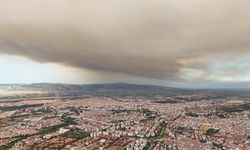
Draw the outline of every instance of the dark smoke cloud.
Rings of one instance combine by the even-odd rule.
[[[250,1],[244,0],[192,0],[188,1],[178,0],[95,0],[88,1],[84,0],[26,0],[22,1],[14,0],[0,0],[0,52],[13,55],[18,55],[26,57],[42,63],[53,62],[75,67],[88,69],[100,72],[122,73],[128,75],[145,77],[157,79],[178,80],[186,76],[185,68],[202,72],[198,78],[201,79],[211,79],[216,70],[211,69],[210,65],[220,61],[222,56],[225,60],[235,59],[250,52],[250,21],[249,17],[250,11]],[[225,68],[223,72],[217,75],[231,74],[231,77],[235,75],[234,70],[227,71]]]

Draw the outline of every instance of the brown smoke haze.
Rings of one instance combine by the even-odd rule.
[[[103,72],[124,74],[130,76],[163,80],[181,81],[194,80],[200,81],[207,80],[233,80],[242,77],[247,78],[250,74],[246,70],[250,68],[248,56],[250,52],[250,0],[244,0],[130,0],[21,0],[0,0],[0,53],[14,55],[23,56],[42,63],[47,63],[51,62],[74,67],[95,71],[101,74]]]

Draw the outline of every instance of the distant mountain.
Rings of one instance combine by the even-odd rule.
[[[171,100],[178,99],[191,101],[195,100],[206,99],[212,99],[224,97],[228,97],[236,95],[249,95],[248,92],[233,91],[215,90],[201,90],[181,89],[161,86],[149,85],[132,84],[124,83],[119,83],[97,84],[88,84],[84,85],[70,84],[62,84],[40,83],[33,84],[0,84],[0,91],[4,89],[10,91],[41,91],[46,94],[41,95],[45,97],[78,98],[89,96],[105,97],[120,98],[124,97],[129,98],[133,98],[137,97],[153,99],[162,99],[167,98],[168,100],[171,96]],[[32,97],[32,95],[22,95],[23,98]],[[11,98],[21,97],[19,95],[15,95],[10,97]]]
[[[36,83],[34,84],[8,84],[0,85],[0,89],[17,90],[24,90],[35,91],[39,90],[40,91],[44,91],[50,93],[54,93],[57,95],[74,95],[79,96],[83,95],[100,96],[147,96],[161,94],[168,94],[172,93],[178,89],[168,87],[151,85],[127,84],[129,83],[119,83],[97,84],[78,85],[72,84],[62,84],[40,83]]]
[[[97,84],[88,84],[84,85],[72,84],[62,84],[44,83],[36,83],[32,84],[0,84],[0,88],[9,89],[29,89],[38,90],[57,91],[66,91],[85,90],[90,91],[109,90],[152,90],[175,89],[173,88],[161,86],[149,85],[132,84],[124,83],[117,83]]]
[[[107,84],[93,84],[85,85],[85,88],[89,90],[99,90],[104,89],[109,90],[113,89],[120,90],[148,90],[165,89],[173,89],[173,88],[161,86],[149,85],[134,84],[122,83],[111,83]]]

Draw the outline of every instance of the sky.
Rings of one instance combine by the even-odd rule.
[[[250,34],[250,0],[191,0],[187,1],[179,0],[76,0],[22,0],[0,0],[0,83],[31,83],[44,82],[81,84],[94,83],[121,82],[152,84],[180,87],[192,87],[199,88],[214,87],[250,87]]]

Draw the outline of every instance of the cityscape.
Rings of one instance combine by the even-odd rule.
[[[250,0],[0,0],[0,150],[250,150]]]
[[[139,93],[150,88],[154,89],[159,88],[159,91],[168,90],[170,96],[167,97],[158,93],[151,93],[151,98],[140,95],[132,97],[125,93],[123,96],[112,95],[100,96],[88,95],[81,98],[81,96],[74,97],[70,90],[80,86],[78,85],[63,85],[43,84],[24,86],[16,86],[6,85],[1,88],[10,90],[11,92],[14,88],[16,93],[24,89],[38,94],[26,93],[22,95],[6,95],[1,97],[0,104],[0,149],[24,150],[32,149],[36,150],[49,149],[78,150],[186,150],[210,150],[215,149],[250,150],[250,104],[249,100],[250,96],[247,91],[243,92],[221,91],[216,94],[205,90],[195,91],[190,90],[186,91],[161,87],[156,87],[118,83],[119,84],[99,85],[89,85],[94,91],[109,87],[109,90],[121,90],[125,91],[130,90],[134,87],[133,91]],[[61,97],[52,97],[57,92],[63,92],[57,89],[66,90],[68,94]],[[55,89],[54,93],[44,93],[45,89]],[[39,88],[43,93],[35,92]],[[84,86],[86,91],[89,86]]]

